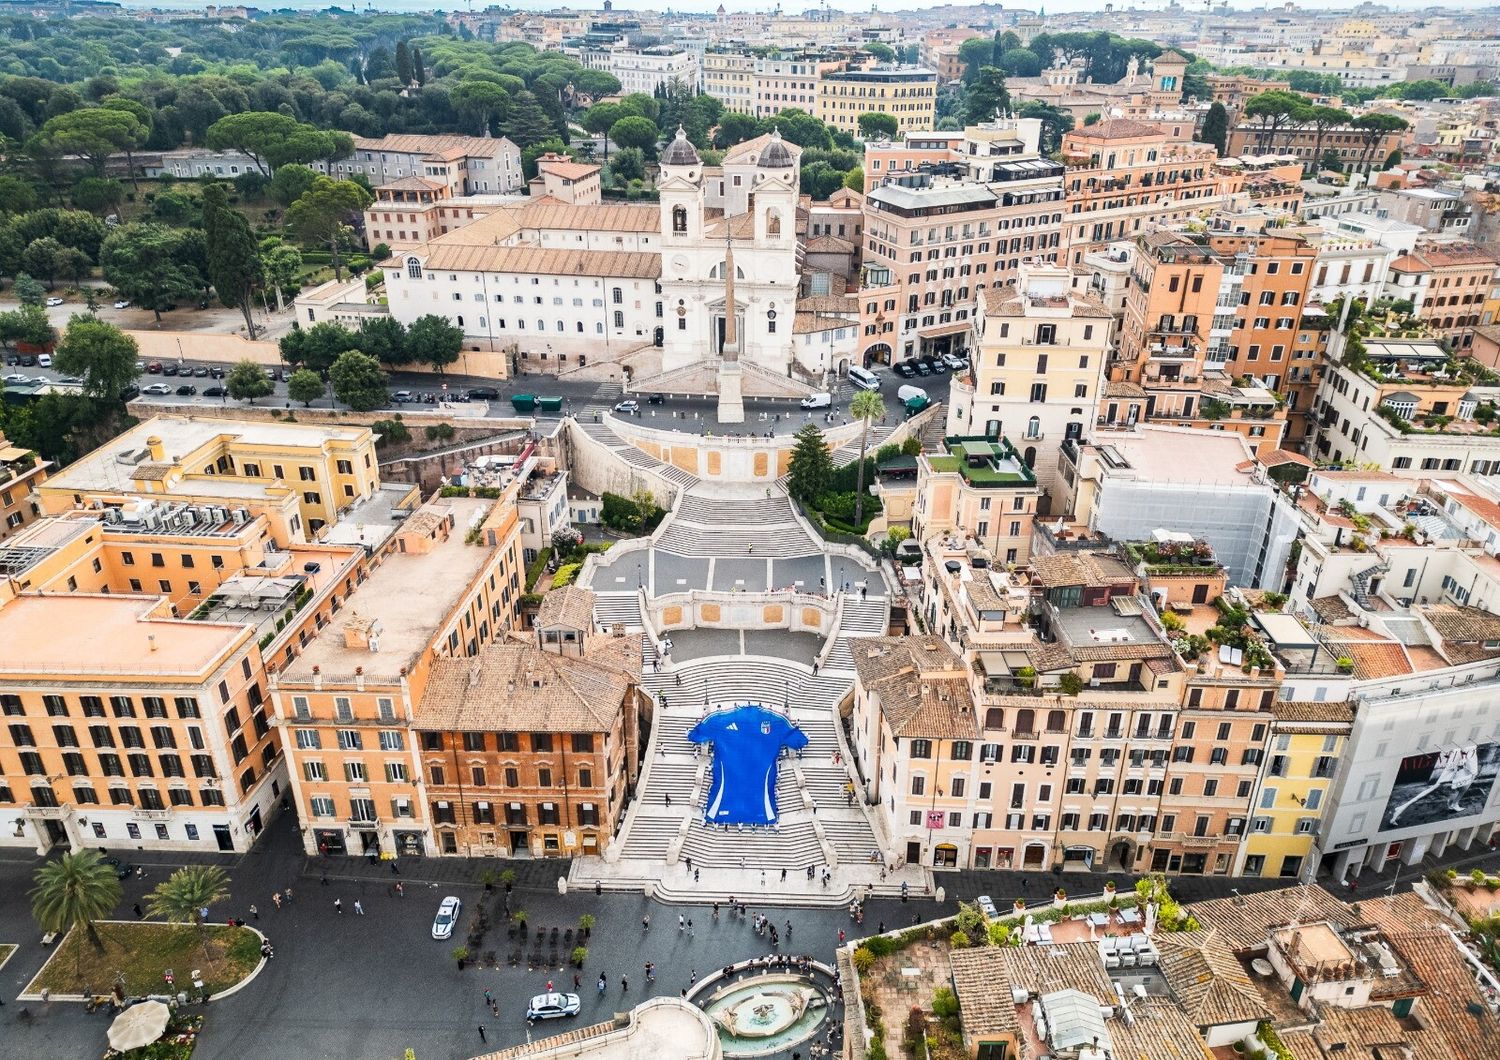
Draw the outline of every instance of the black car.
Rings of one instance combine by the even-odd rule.
[[[910,361],[900,361],[895,364],[892,369],[894,373],[903,378],[911,378],[917,373]]]
[[[204,365],[199,365],[193,369],[193,376],[200,378],[205,378],[209,377],[210,371],[208,366]]]
[[[469,388],[466,393],[468,398],[475,400],[494,400],[498,399],[500,395],[498,389],[493,387],[482,387],[477,387]]]
[[[190,384],[185,384],[177,387],[176,392],[177,396],[195,396],[198,392],[198,388]]]
[[[204,397],[221,397],[226,396],[228,392],[226,387],[215,385],[205,388],[202,392]]]
[[[224,379],[226,376],[226,372],[223,367],[215,365],[210,368],[208,374],[215,379]]]
[[[906,363],[909,363],[916,375],[925,377],[932,374],[931,366],[924,360],[914,360]]]
[[[161,374],[165,376],[176,376],[180,374],[180,366],[172,363],[168,363],[163,366]]]
[[[19,358],[19,365],[25,367],[36,367],[39,363],[36,355],[27,354],[23,355]]]
[[[662,405],[664,402],[664,395],[660,393],[653,393],[648,396],[647,401],[648,405]]]
[[[943,374],[950,370],[948,365],[939,356],[930,356],[923,359],[929,366],[934,374]]]

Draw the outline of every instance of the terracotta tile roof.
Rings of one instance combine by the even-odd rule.
[[[563,202],[551,196],[542,196],[508,210],[523,228],[557,229],[573,231],[592,230],[657,234],[661,224],[659,210],[655,205],[620,204],[576,205]]]
[[[1270,709],[1274,717],[1279,721],[1302,723],[1352,724],[1354,713],[1351,703],[1345,701],[1314,702],[1310,701],[1287,701],[1273,698]]]
[[[955,949],[950,952],[949,957],[954,986],[963,1014],[963,1026],[966,1037],[1018,1034],[1020,1030],[1015,1005],[999,978],[1002,973],[999,958],[1002,951],[995,948]]]
[[[543,651],[530,638],[488,645],[473,658],[444,658],[435,660],[425,692],[413,715],[419,727],[446,731],[499,730],[601,733],[612,730],[639,672],[641,637],[636,634],[595,640],[587,656],[575,657]]]
[[[1368,640],[1340,639],[1330,634],[1324,641],[1326,647],[1337,656],[1350,658],[1354,662],[1353,675],[1357,680],[1373,680],[1413,673],[1413,666],[1404,649],[1398,642],[1388,640],[1372,641]],[[1336,629],[1332,633],[1338,633],[1343,631]]]
[[[798,312],[837,313],[850,313],[857,314],[859,310],[858,297],[853,295],[821,295],[797,299],[796,307]]]
[[[1231,950],[1213,929],[1176,933],[1160,932],[1153,938],[1159,954],[1159,966],[1188,1019],[1195,1025],[1206,1026],[1258,1020],[1263,1014],[1263,1006],[1258,992]]]
[[[1416,607],[1416,611],[1428,623],[1441,639],[1440,651],[1453,664],[1472,662],[1500,655],[1500,648],[1485,648],[1485,642],[1500,641],[1500,617],[1477,608],[1445,604]]]
[[[804,248],[811,253],[838,254],[848,254],[854,251],[855,245],[850,241],[830,235],[821,235],[808,240]]]
[[[980,292],[986,314],[1024,316],[1027,303],[1025,297],[1019,293],[1015,287],[987,287]],[[1109,317],[1113,315],[1094,294],[1071,291],[1066,296],[1073,317]]]
[[[661,275],[661,257],[655,253],[543,248],[534,245],[512,246],[454,246],[438,241],[404,253],[402,257],[414,255],[423,259],[424,266],[432,271],[471,272],[487,272],[637,279],[655,279]]]
[[[1500,529],[1500,505],[1487,499],[1470,494],[1456,491],[1449,493],[1449,497],[1457,503],[1471,511],[1493,527]]]
[[[934,739],[972,739],[978,736],[973,700],[968,687],[967,672],[962,660],[937,636],[925,635],[914,637],[860,637],[850,643],[859,687],[878,696],[881,714],[892,735]]]
[[[794,313],[793,334],[807,334],[823,332],[840,328],[857,327],[857,322],[843,317],[822,315],[814,313],[798,312]]]
[[[366,151],[448,157],[454,149],[462,149],[462,153],[456,157],[494,157],[508,151],[519,155],[519,148],[506,137],[492,138],[452,135],[391,134],[381,138],[354,138],[355,152]]]
[[[538,166],[542,171],[570,180],[580,180],[600,172],[602,168],[601,165],[568,161],[541,161]]]
[[[597,600],[596,593],[576,585],[569,585],[563,588],[551,590],[544,595],[538,609],[535,621],[536,628],[547,628],[558,626],[582,630],[592,629],[594,625],[594,610]]]
[[[1123,563],[1111,555],[1087,552],[1059,553],[1033,558],[1031,565],[1032,574],[1045,588],[1077,585],[1104,585],[1134,580],[1134,573]]]
[[[1159,125],[1123,118],[1116,118],[1099,122],[1091,126],[1085,126],[1072,131],[1067,135],[1081,138],[1106,140],[1134,138],[1146,136],[1165,136],[1165,130]]]
[[[445,185],[440,182],[421,177],[414,176],[401,178],[379,185],[376,189],[430,191],[441,190]],[[378,208],[378,203],[371,205],[370,209]]]
[[[1320,885],[1311,885],[1245,894],[1235,897],[1192,903],[1188,910],[1204,929],[1216,929],[1226,945],[1234,952],[1266,948],[1269,928],[1283,926],[1297,920],[1303,923],[1328,921],[1342,927],[1353,926],[1358,920],[1347,905]]]
[[[1330,624],[1353,619],[1353,613],[1344,600],[1337,595],[1329,595],[1312,599],[1310,605],[1315,613],[1322,622]]]
[[[1137,383],[1126,381],[1111,381],[1106,384],[1105,395],[1109,397],[1143,399],[1147,397],[1146,390]]]
[[[1289,464],[1296,464],[1311,468],[1317,466],[1314,462],[1301,454],[1281,449],[1275,449],[1270,451],[1258,454],[1259,461],[1267,467]]]
[[[1153,997],[1131,1000],[1130,1006],[1135,1022],[1127,1024],[1122,1020],[1112,1021],[1107,1025],[1114,1048],[1112,1055],[1130,1060],[1211,1060],[1215,1056],[1189,1019],[1171,998]]]

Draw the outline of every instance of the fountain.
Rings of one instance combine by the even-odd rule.
[[[750,1057],[781,1052],[815,1035],[825,1018],[828,1003],[826,995],[809,977],[793,974],[760,976],[722,988],[700,1003],[718,1028],[723,1051],[726,1056]]]

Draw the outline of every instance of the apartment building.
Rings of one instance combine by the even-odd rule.
[[[1482,308],[1489,297],[1495,274],[1500,262],[1492,251],[1468,244],[1420,244],[1412,252],[1400,255],[1390,263],[1387,293],[1392,297],[1413,302],[1414,315],[1425,323],[1434,334],[1445,339],[1456,349],[1465,349],[1472,343],[1473,329],[1482,323]]]
[[[1025,260],[1052,261],[1058,256],[1063,213],[1062,166],[1038,156],[1039,122],[1034,119],[1007,119],[1001,128],[981,127],[965,131],[963,156],[983,172],[977,175],[898,172],[865,195],[864,248],[861,299],[861,321],[864,364],[875,364],[969,349],[972,302],[977,291],[1012,281]]]
[[[1339,159],[1344,173],[1367,173],[1380,170],[1391,152],[1401,147],[1406,132],[1399,130],[1373,134],[1368,130],[1352,125],[1319,129],[1313,126],[1290,125],[1271,131],[1255,121],[1231,125],[1227,142],[1227,154],[1232,155],[1251,155],[1272,152],[1297,156],[1308,169],[1321,168],[1322,160],[1331,153]]]
[[[748,52],[708,49],[700,59],[701,91],[719,100],[730,113],[756,114],[756,57]]]
[[[311,168],[337,178],[346,179],[362,173],[374,187],[411,177],[429,176],[428,167],[450,168],[462,180],[454,195],[474,195],[514,192],[524,187],[519,147],[505,137],[496,138],[449,135],[390,134],[380,138],[354,137],[354,154],[332,162],[314,162]]]
[[[898,132],[898,139],[873,139],[864,142],[864,194],[890,179],[902,178],[927,170],[937,173],[946,172],[948,167],[961,159],[961,148],[965,140],[965,133],[957,131]]]
[[[1368,340],[1360,363],[1331,359],[1317,391],[1317,421],[1311,438],[1317,456],[1328,461],[1354,460],[1405,476],[1436,472],[1488,475],[1500,468],[1500,439],[1472,418],[1480,402],[1471,389],[1478,381],[1464,371],[1449,371],[1450,355],[1440,343],[1430,339]]]
[[[1110,393],[1123,397],[1127,385],[1141,388],[1144,405],[1136,420],[1172,422],[1179,426],[1234,431],[1247,437],[1256,451],[1281,447],[1287,411],[1266,388],[1235,386],[1220,355],[1219,336],[1233,333],[1234,321],[1221,303],[1234,301],[1240,285],[1231,281],[1243,276],[1244,264],[1215,252],[1204,240],[1164,231],[1137,237],[1120,342],[1110,362]]]
[[[1044,493],[1037,510],[1044,515],[1065,510],[1050,507],[1062,487],[1058,458],[1063,442],[1081,443],[1097,419],[1113,324],[1111,315],[1093,295],[1073,292],[1068,268],[1022,261],[1015,287],[990,287],[980,292],[974,325],[975,345],[969,371],[956,374],[952,381],[946,434],[959,437],[1014,438],[1025,465],[1034,472]]]
[[[267,718],[264,667],[252,624],[183,620],[172,614],[166,598],[80,592],[53,596],[21,595],[0,608],[0,631],[8,648],[0,668],[0,709],[6,717],[0,749],[0,812],[14,819],[2,834],[5,846],[78,850],[107,844],[140,848],[240,852],[249,848],[272,815],[287,781],[280,748]]]
[[[1064,136],[1061,151],[1067,170],[1065,179],[1068,207],[1064,236],[1071,265],[1081,264],[1085,255],[1119,239],[1129,239],[1150,227],[1172,225],[1198,213],[1215,208],[1222,202],[1215,148],[1190,140],[1192,129],[1125,119],[1112,119],[1070,131]]]
[[[621,95],[637,93],[652,95],[661,90],[693,91],[700,83],[699,60],[695,52],[667,45],[644,48],[617,46],[610,51],[609,72],[621,82]]]
[[[40,504],[33,498],[37,486],[46,480],[51,462],[42,460],[36,453],[11,444],[0,431],[0,542],[12,536],[41,515]]]
[[[935,113],[938,77],[934,71],[918,67],[873,67],[865,69],[848,69],[823,73],[816,82],[816,116],[831,128],[858,135],[858,117],[865,113],[880,113],[895,117],[900,132],[931,130],[936,126]]]
[[[230,510],[238,507],[269,518],[272,535],[277,542],[309,541],[346,514],[373,500],[379,487],[373,434],[369,428],[159,415],[137,425],[42,483],[38,490],[42,510],[51,515],[98,503],[106,506],[127,499],[170,499],[184,504]]]
[[[1035,475],[1007,439],[992,437],[959,437],[944,439],[944,454],[924,453],[917,455],[917,480],[912,512],[912,529],[915,540],[925,541],[934,535],[960,535],[966,546],[985,550],[995,563],[1024,564],[1030,560],[1033,522],[1041,492]]]
[[[755,58],[754,64],[753,92],[755,116],[763,118],[772,117],[786,109],[795,108],[816,115],[817,87],[821,75],[841,68],[841,62],[814,53],[793,55],[774,55]]]
[[[538,612],[535,633],[483,646],[476,656],[438,658],[413,716],[439,850],[469,854],[499,850],[543,856],[600,855],[613,835],[640,760],[639,719],[649,698],[639,687],[641,635],[608,634],[595,628],[592,593],[571,586],[546,595]]]
[[[524,574],[514,493],[523,477],[516,476],[497,500],[453,497],[427,503],[399,525],[395,550],[345,601],[337,617],[272,682],[275,719],[290,760],[290,779],[308,853],[378,853],[400,856],[470,852],[459,847],[451,800],[427,798],[428,786],[445,787],[446,777],[429,775],[416,721],[423,699],[442,659],[460,659],[469,663],[516,624]]]

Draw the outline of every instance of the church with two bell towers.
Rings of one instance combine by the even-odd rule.
[[[793,331],[801,262],[797,228],[798,175],[794,153],[776,131],[735,149],[736,159],[710,178],[698,153],[680,129],[661,155],[658,185],[660,217],[661,295],[663,306],[662,378],[714,373],[722,377],[727,362],[790,380],[795,356]]]

